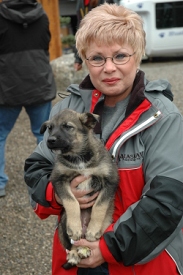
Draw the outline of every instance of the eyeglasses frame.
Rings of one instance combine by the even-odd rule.
[[[128,54],[129,59],[124,63],[120,64],[116,64],[113,59],[117,54],[112,57],[105,57],[101,55],[104,59],[104,63],[101,65],[94,65],[90,63],[89,59],[91,56],[87,58],[85,58],[89,63],[91,66],[96,67],[100,67],[104,65],[105,65],[107,59],[110,58],[115,65],[124,65],[129,62],[131,56],[132,56],[137,52],[135,52],[132,54],[125,53]]]

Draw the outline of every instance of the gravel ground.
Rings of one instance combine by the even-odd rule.
[[[30,155],[36,146],[36,142],[30,130],[29,120],[24,110],[23,110],[20,115],[14,128],[8,138],[7,145],[6,159],[7,161],[6,170],[9,177],[9,182],[6,189],[7,196],[0,199],[0,207],[1,211],[0,218],[0,275],[51,275],[51,262],[52,240],[55,223],[55,217],[50,217],[46,220],[40,220],[33,212],[30,206],[26,186],[23,179],[23,168],[25,159]],[[160,78],[168,79],[172,85],[172,90],[175,96],[174,101],[183,114],[183,58],[169,60],[165,59],[150,62],[143,62],[141,69],[145,71],[146,77],[150,80]],[[57,99],[52,103],[56,103]]]

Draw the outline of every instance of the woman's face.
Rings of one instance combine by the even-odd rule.
[[[105,95],[105,105],[111,106],[115,106],[116,103],[126,98],[130,94],[136,74],[137,70],[137,65],[133,55],[126,64],[118,65],[114,64],[111,58],[107,58],[105,64],[99,67],[95,67],[90,64],[88,60],[86,60],[86,64],[89,71],[90,77],[94,87]],[[95,42],[91,43],[86,52],[86,58],[89,58],[91,56],[97,56],[99,55],[105,57],[112,57],[117,54],[122,53],[133,54],[134,52],[130,45],[126,45],[121,46],[117,43],[110,46],[98,46]]]

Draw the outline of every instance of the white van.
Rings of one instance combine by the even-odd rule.
[[[147,57],[154,57],[177,56],[183,56],[183,0],[165,0],[167,1],[159,0],[120,0],[119,5],[122,5],[136,12],[143,18],[144,24],[144,29],[146,33],[146,53]]]

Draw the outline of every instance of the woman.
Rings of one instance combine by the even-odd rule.
[[[55,105],[50,116],[52,116],[62,109],[67,108],[73,109],[79,112],[88,111],[99,114],[101,118],[95,130],[97,136],[104,140],[105,145],[118,165],[120,178],[118,190],[116,194],[113,221],[100,240],[91,243],[83,239],[74,243],[76,246],[81,245],[91,247],[91,256],[86,259],[81,260],[80,264],[69,271],[65,271],[62,267],[66,260],[66,252],[59,242],[57,229],[54,237],[52,274],[85,274],[89,275],[94,274],[157,275],[164,274],[168,275],[183,274],[182,259],[183,248],[182,244],[183,184],[183,119],[173,102],[169,84],[166,80],[147,81],[143,73],[139,68],[145,47],[145,35],[141,18],[136,13],[121,6],[105,4],[95,8],[84,17],[76,34],[76,46],[81,57],[86,63],[89,74],[79,86],[73,85],[69,86],[70,96]],[[25,162],[25,180],[29,188],[33,207],[39,218],[46,218],[50,215],[60,215],[62,208],[61,203],[55,195],[49,178],[54,162],[54,154],[47,149],[46,142],[47,134],[42,141],[33,153]],[[77,185],[85,179],[81,176],[74,179],[71,183],[71,189],[82,209],[92,206],[97,195],[93,195],[90,199],[83,198],[86,192],[77,192]]]

